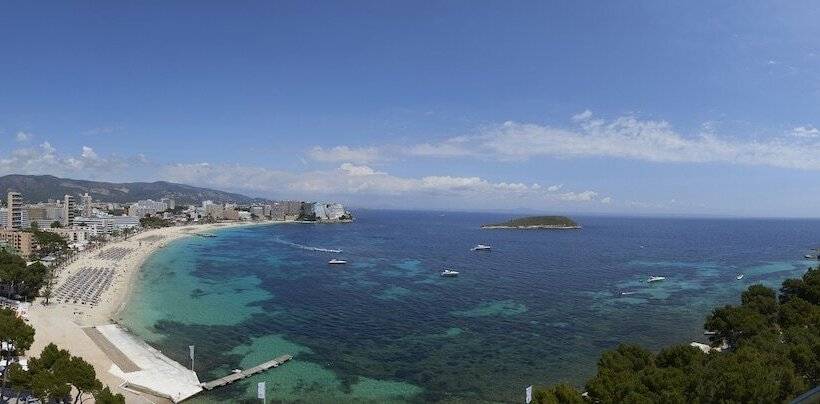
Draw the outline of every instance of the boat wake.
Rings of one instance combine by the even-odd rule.
[[[324,252],[333,253],[340,253],[343,251],[340,249],[332,249],[317,247],[309,246],[291,242],[281,239],[275,238],[274,241],[281,244],[287,245],[293,247],[310,251]]]

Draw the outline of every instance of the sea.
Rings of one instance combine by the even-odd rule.
[[[523,402],[526,387],[566,382],[580,387],[594,374],[599,354],[622,343],[636,343],[654,351],[671,344],[704,341],[702,324],[709,311],[718,306],[738,303],[741,291],[757,282],[777,288],[785,278],[801,276],[815,261],[802,258],[820,244],[820,220],[575,217],[583,230],[482,230],[480,225],[511,219],[511,214],[360,210],[352,224],[274,224],[220,229],[213,238],[192,237],[176,240],[147,259],[121,320],[122,325],[173,359],[189,367],[189,345],[195,345],[194,369],[204,382],[285,354],[295,356],[288,364],[191,399],[194,403],[257,402],[257,383],[265,381],[267,402],[340,403],[413,403],[417,402],[484,403]],[[439,276],[444,268],[461,272],[454,279]],[[470,251],[479,243],[492,245],[492,251]],[[664,276],[666,281],[646,283],[649,276]],[[347,265],[328,265],[333,258],[347,260]]]

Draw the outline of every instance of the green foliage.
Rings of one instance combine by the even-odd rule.
[[[538,390],[533,393],[533,401],[537,404],[581,404],[586,403],[578,391],[571,386],[566,384],[560,384],[548,389]]]
[[[46,276],[47,268],[39,262],[26,267],[26,261],[17,255],[0,249],[0,282],[8,287],[9,293],[9,297],[19,297],[27,300],[36,296],[43,283],[44,277]]]
[[[802,279],[790,279],[783,282],[778,301],[774,290],[760,285],[753,285],[741,295],[741,306],[725,306],[714,310],[706,320],[703,328],[717,332],[712,339],[715,345],[729,344],[727,350],[705,354],[699,349],[684,345],[671,346],[655,354],[633,345],[620,345],[617,349],[603,353],[598,363],[598,372],[585,386],[591,403],[765,403],[786,402],[818,384],[820,375],[820,270],[807,271]],[[537,403],[572,403],[577,391],[566,385],[559,385],[551,388],[538,390],[534,394]]]
[[[19,355],[29,349],[34,340],[34,329],[22,319],[18,317],[14,311],[10,309],[0,309],[0,341],[13,343],[15,348],[14,355]]]
[[[140,224],[143,228],[157,228],[168,227],[173,226],[173,222],[161,218],[155,217],[144,217],[139,220]]]
[[[79,357],[73,356],[67,351],[60,349],[55,344],[50,344],[44,348],[40,357],[29,359],[29,387],[34,395],[44,402],[49,400],[69,402],[72,390],[77,392],[73,402],[80,402],[83,394],[92,394],[98,402],[123,403],[124,399],[120,394],[113,395],[107,387],[103,388],[102,384],[97,378],[93,366]],[[22,376],[21,380],[26,381]]]
[[[540,226],[563,227],[578,227],[578,224],[568,217],[562,216],[534,216],[530,217],[527,217],[510,220],[502,223],[485,225],[483,226],[494,226],[517,227]]]
[[[38,248],[35,253],[36,258],[42,258],[50,255],[57,256],[67,253],[69,249],[67,241],[61,236],[56,233],[48,231],[33,231],[32,233]]]
[[[108,387],[104,387],[104,388],[94,393],[94,399],[97,404],[124,404],[125,402],[123,395],[119,394],[113,394]]]
[[[63,227],[61,222],[59,221],[55,221],[51,223],[50,227],[53,228],[61,228]]]

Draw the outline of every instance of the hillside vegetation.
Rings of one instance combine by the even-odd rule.
[[[484,227],[505,227],[518,228],[533,227],[556,228],[576,228],[580,226],[570,218],[564,216],[533,216],[514,219],[501,223],[481,225]]]
[[[8,191],[21,192],[26,202],[43,202],[51,198],[61,198],[66,194],[75,196],[87,193],[96,201],[124,203],[145,199],[151,199],[158,200],[166,197],[175,199],[177,203],[184,204],[199,203],[204,200],[212,200],[217,203],[228,202],[248,203],[257,200],[244,195],[162,181],[152,182],[114,183],[60,178],[48,175],[8,175],[0,177],[0,195],[5,196]]]
[[[716,332],[711,338],[712,346],[729,345],[723,352],[712,351],[708,354],[688,345],[672,345],[656,354],[637,346],[625,344],[603,354],[599,360],[597,374],[585,384],[588,399],[583,398],[578,390],[564,384],[535,391],[534,402],[541,404],[554,403],[770,403],[785,402],[818,385],[820,381],[820,269],[811,269],[800,279],[787,279],[778,292],[761,285],[750,286],[741,296],[742,303],[738,306],[729,305],[714,309],[705,321],[704,329]]]

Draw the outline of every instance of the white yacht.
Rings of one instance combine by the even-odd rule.
[[[661,276],[650,276],[647,280],[648,283],[657,282],[666,280],[666,278]]]
[[[473,251],[487,251],[491,250],[491,246],[482,244],[478,244],[471,249]]]
[[[744,274],[738,274],[736,277],[737,280],[741,280],[744,276]]]
[[[332,260],[328,261],[328,264],[347,264],[347,261],[345,260],[335,259],[331,259]]]
[[[441,273],[442,278],[443,277],[453,277],[458,276],[459,272],[457,271],[446,269]]]

